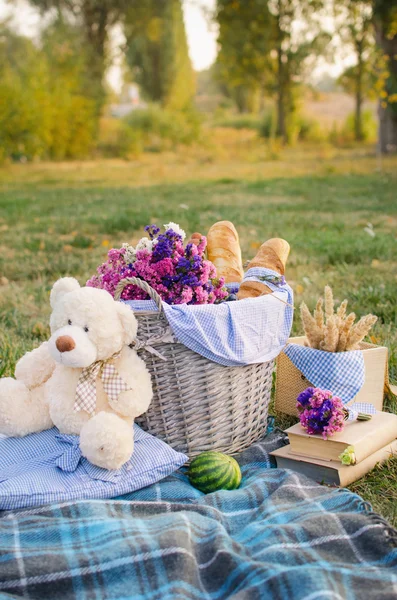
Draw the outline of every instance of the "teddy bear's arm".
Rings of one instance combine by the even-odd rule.
[[[116,400],[109,398],[109,403],[115,412],[123,416],[134,418],[144,413],[149,406],[153,395],[150,375],[142,359],[138,357],[135,351],[129,348],[125,348],[116,366],[117,370],[124,381],[130,385],[131,389],[121,392]]]
[[[48,342],[44,342],[37,348],[32,351],[25,354],[18,362],[15,369],[15,376],[17,380],[21,381],[30,389],[34,388],[45,383],[51,376],[55,368],[55,362],[51,356],[48,349]]]

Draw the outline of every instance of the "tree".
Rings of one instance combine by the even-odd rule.
[[[43,157],[62,159],[86,156],[92,146],[94,126],[94,102],[82,94],[81,73],[83,58],[79,50],[78,33],[71,28],[54,23],[43,34],[43,42],[41,47],[30,40],[14,33],[4,26],[0,28],[0,126],[0,159],[9,158],[13,159]]]
[[[48,75],[46,61],[32,41],[14,33],[5,25],[0,25],[0,162],[6,158],[17,159],[23,157],[30,158],[43,155],[47,149],[51,139],[50,130],[50,97],[47,91]]]
[[[164,106],[175,110],[184,109],[191,105],[195,91],[195,84],[194,75],[189,56],[181,4],[181,0],[143,0],[126,13],[123,21],[126,40],[126,58],[135,80],[140,86],[145,97],[151,101],[158,102]]]
[[[380,75],[381,91],[380,89],[381,97],[379,105],[379,117],[380,121],[379,134],[379,145],[382,153],[386,153],[396,151],[397,147],[397,7],[395,1],[387,0],[373,0],[374,23],[375,27],[377,43],[383,52],[384,58],[384,68]]]
[[[121,16],[127,8],[131,6],[132,2],[128,0],[29,0],[31,4],[37,7],[44,13],[56,10],[60,17],[64,16],[72,22],[81,26],[86,44],[87,53],[89,53],[90,73],[90,89],[91,95],[96,101],[98,113],[103,105],[105,97],[103,82],[104,75],[107,65],[107,48],[109,29],[120,20]]]
[[[219,51],[217,59],[217,73],[220,83],[224,85],[236,104],[239,112],[251,112],[258,107],[259,96],[263,94],[265,87],[270,87],[270,83],[273,76],[271,70],[271,51],[274,39],[275,20],[269,12],[267,0],[218,0],[217,4],[216,19],[219,25],[219,35],[218,39]]]
[[[347,92],[353,94],[355,98],[355,141],[362,141],[363,137],[362,114],[362,107],[365,97],[373,90],[374,84],[373,78],[374,48],[374,41],[372,19],[372,8],[369,0],[335,0],[337,28],[341,41],[353,49],[355,56],[355,65],[347,69],[341,76],[339,81]]]
[[[330,39],[329,34],[321,31],[321,24],[319,19],[323,5],[323,0],[269,0],[269,9],[275,20],[275,52],[276,56],[274,68],[275,74],[275,85],[277,101],[277,135],[281,137],[284,142],[288,141],[289,120],[295,110],[294,91],[297,84],[304,74],[308,63],[313,63],[317,56],[323,53]]]
[[[51,158],[59,159],[85,156],[91,148],[96,127],[95,108],[95,101],[91,96],[89,86],[90,80],[87,76],[89,65],[86,46],[80,28],[72,25],[61,19],[56,19],[42,32],[41,49],[47,63],[48,77],[47,90],[51,96],[51,141],[48,148],[48,153]]]

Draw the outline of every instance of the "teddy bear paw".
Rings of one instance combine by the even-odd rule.
[[[80,433],[80,448],[83,455],[86,458],[93,464],[103,468],[113,470],[118,469],[129,460],[132,454],[134,446],[132,426],[126,423],[123,419],[112,413],[100,412],[89,420],[83,427]]]

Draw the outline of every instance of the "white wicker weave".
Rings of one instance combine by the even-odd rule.
[[[148,411],[136,420],[143,429],[165,441],[175,449],[192,457],[204,451],[213,450],[233,454],[245,449],[266,433],[268,409],[270,399],[274,361],[238,367],[224,367],[194,352],[178,341],[161,341],[172,339],[169,325],[162,308],[160,296],[145,282],[136,278],[126,278],[119,282],[114,299],[119,300],[125,287],[129,285],[137,285],[146,291],[159,307],[159,311],[135,311],[139,323],[138,339],[133,346],[141,353],[151,374],[154,396]],[[163,358],[145,349],[148,344],[161,354]]]

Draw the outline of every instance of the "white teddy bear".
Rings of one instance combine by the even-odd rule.
[[[109,293],[103,290],[87,287],[82,288],[74,278],[62,278],[55,283],[51,292],[50,301],[53,310],[50,321],[52,337],[38,348],[22,357],[16,365],[15,378],[0,378],[0,433],[10,436],[22,436],[50,428],[54,425],[64,434],[79,434],[81,452],[91,463],[107,469],[118,469],[129,459],[133,451],[133,419],[147,410],[152,398],[152,391],[150,375],[144,363],[130,346],[136,337],[137,321],[132,311],[125,305],[114,300]]]

